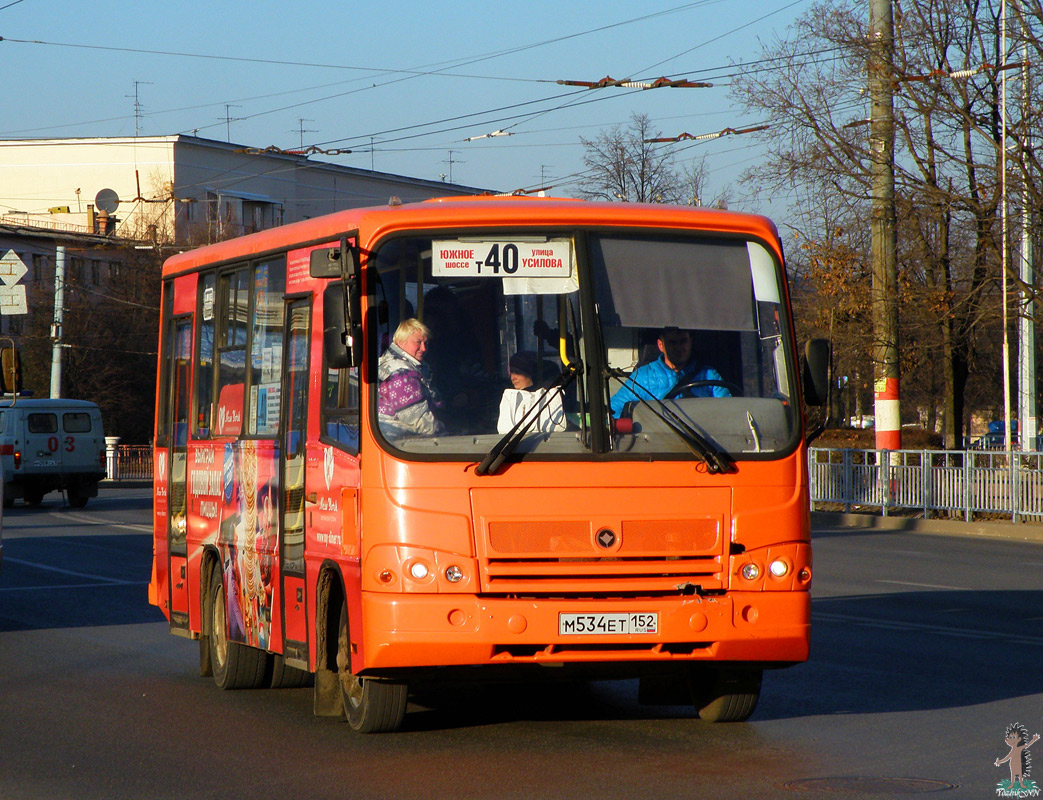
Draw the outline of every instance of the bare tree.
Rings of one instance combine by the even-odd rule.
[[[896,18],[895,58],[896,172],[903,351],[904,392],[915,393],[922,412],[933,421],[937,403],[930,391],[943,395],[942,424],[948,446],[960,446],[968,413],[963,402],[973,383],[994,380],[988,360],[978,357],[1000,333],[994,309],[1001,263],[999,74],[1009,55],[999,51],[999,0],[906,0]],[[772,68],[745,71],[733,84],[736,97],[750,110],[773,118],[770,133],[764,137],[769,157],[744,177],[760,189],[799,190],[800,204],[827,205],[838,211],[827,224],[813,213],[797,213],[799,232],[815,251],[831,246],[838,223],[845,230],[864,228],[869,216],[869,141],[866,135],[867,4],[862,0],[824,0],[797,21],[787,36],[764,48]],[[1020,144],[1012,152],[1013,172],[1038,189],[1040,172],[1028,147]],[[1038,101],[1010,119],[1008,129],[1019,144],[1041,120]],[[1037,33],[1043,26],[1043,11],[1038,0],[1023,5]],[[869,350],[873,343],[866,334],[843,347]],[[844,260],[829,260],[835,269],[845,270]]]
[[[581,192],[584,198],[613,201],[659,203],[678,202],[681,183],[673,164],[673,157],[669,150],[648,142],[660,134],[652,129],[648,115],[633,114],[629,126],[617,126],[600,134],[594,139],[580,139],[585,149],[584,162],[588,173],[581,183]]]

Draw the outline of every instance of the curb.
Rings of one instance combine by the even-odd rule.
[[[843,528],[860,530],[895,531],[959,537],[970,537],[1043,544],[1043,525],[1002,521],[977,521],[969,522],[902,517],[884,517],[880,515],[830,512],[811,512],[812,528]]]
[[[139,479],[117,480],[112,480],[105,478],[98,485],[100,489],[114,489],[137,488],[152,488],[153,484],[152,480]]]

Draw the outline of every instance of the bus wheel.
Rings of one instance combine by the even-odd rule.
[[[338,635],[337,666],[345,716],[351,728],[359,733],[373,733],[394,731],[400,726],[405,714],[409,688],[403,683],[356,676],[350,672],[350,650],[348,631],[348,615],[346,605],[342,605]]]
[[[26,488],[23,498],[26,505],[35,507],[41,504],[43,497],[43,491],[33,488],[32,489]]]
[[[741,668],[721,669],[693,670],[690,679],[694,706],[701,719],[708,722],[739,722],[747,720],[752,714],[758,701],[761,687],[763,670],[759,669],[745,669]]]
[[[211,571],[210,586],[210,626],[209,647],[211,663],[215,684],[223,689],[260,688],[267,678],[267,652],[228,640],[228,634],[224,586],[220,569],[216,568]]]
[[[299,688],[311,685],[313,675],[309,672],[286,664],[283,655],[273,655],[273,665],[270,683],[271,688],[275,689],[286,688]]]
[[[70,506],[74,508],[82,508],[86,506],[89,499],[87,495],[79,490],[71,490],[68,494],[68,501]]]

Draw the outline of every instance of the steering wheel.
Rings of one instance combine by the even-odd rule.
[[[742,389],[737,385],[729,381],[721,379],[708,379],[706,380],[694,380],[674,387],[667,393],[664,399],[676,399],[684,396],[685,393],[693,389],[708,386],[720,386],[728,390],[733,397],[742,397]]]

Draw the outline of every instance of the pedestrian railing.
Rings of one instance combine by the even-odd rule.
[[[811,448],[809,452],[809,479],[812,510],[819,510],[826,505],[843,506],[845,512],[857,508],[879,509],[884,516],[894,511],[919,511],[926,518],[933,516],[971,520],[977,515],[1005,515],[1015,521],[1030,520],[1043,522],[1043,452],[901,450],[895,451],[823,448]],[[153,475],[152,450],[151,446],[119,445],[109,460],[109,478],[116,481],[151,480]]]
[[[826,504],[841,505],[846,512],[856,507],[879,508],[883,515],[900,510],[920,511],[926,519],[932,515],[971,520],[977,515],[1004,515],[1016,522],[1023,520],[1043,521],[1043,452],[901,450],[897,451],[811,448],[809,454],[809,476],[812,511]]]
[[[111,480],[117,481],[138,480],[153,480],[153,459],[151,446],[145,445],[119,445],[108,451],[107,468],[107,477]]]

